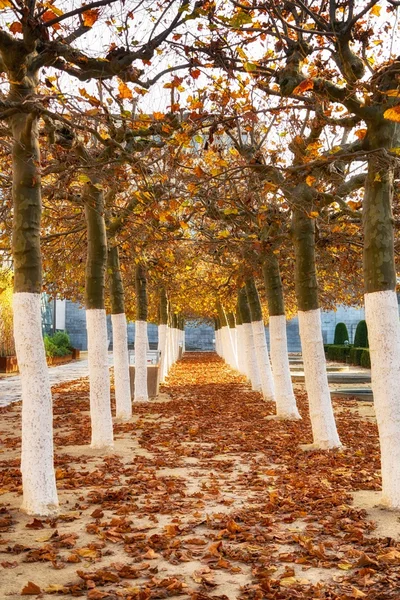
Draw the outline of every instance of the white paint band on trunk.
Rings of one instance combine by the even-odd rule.
[[[57,511],[58,502],[54,467],[52,398],[42,334],[41,311],[41,298],[39,294],[21,292],[13,294],[13,313],[15,345],[22,386],[22,443],[21,466],[23,495],[22,510],[31,515],[49,516]]]
[[[231,341],[228,327],[224,325],[221,329],[222,339],[223,353],[223,357],[225,362],[230,365],[231,357]]]
[[[165,379],[166,373],[166,369],[165,367],[167,359],[166,355],[167,343],[167,324],[159,324],[158,327],[158,349],[161,353],[160,372],[160,382],[163,383]]]
[[[247,367],[248,377],[251,383],[252,390],[255,391],[261,392],[261,381],[258,368],[257,359],[255,351],[252,323],[243,323],[243,334],[245,350],[245,359],[247,363]]]
[[[334,417],[327,375],[325,355],[322,334],[320,308],[308,311],[299,311],[298,315],[305,379],[305,385],[308,397],[310,416],[315,447],[327,449],[341,446]]]
[[[147,322],[138,320],[135,323],[135,382],[134,401],[148,401],[147,372],[147,349],[148,345],[147,332]]]
[[[382,504],[390,508],[400,509],[400,328],[397,296],[395,292],[390,290],[365,294],[365,311],[367,324],[371,364],[371,378],[375,411],[378,425],[381,454],[382,488]]]
[[[287,346],[286,318],[284,314],[276,316],[270,316],[269,321],[270,343],[272,370],[275,389],[276,411],[278,417],[293,420],[301,419],[297,406],[292,384]]]
[[[244,359],[244,355],[243,332],[243,328],[242,324],[236,325],[237,335],[237,354],[238,370],[241,374],[246,375],[246,362]]]
[[[90,390],[90,412],[92,433],[91,448],[108,449],[113,447],[113,429],[110,398],[110,381],[109,370],[106,313],[105,309],[87,309],[86,314],[88,345],[88,359]]]
[[[114,381],[115,387],[116,411],[116,417],[122,419],[128,419],[132,417],[132,406],[130,388],[129,361],[128,347],[127,324],[125,313],[111,315],[113,338]]]
[[[263,321],[253,321],[252,324],[256,357],[261,384],[261,389],[264,399],[268,401],[275,401],[274,383],[273,382],[272,373],[266,340],[265,327]]]
[[[237,371],[238,369],[238,348],[237,343],[238,345],[237,334],[237,328],[236,326],[233,328],[229,327],[232,342],[233,360],[234,367]]]

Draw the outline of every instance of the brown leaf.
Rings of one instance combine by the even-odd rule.
[[[26,528],[35,530],[44,528],[43,522],[39,519],[34,518],[32,522],[25,525]]]
[[[34,583],[30,581],[24,586],[24,587],[21,592],[21,595],[37,595],[41,593],[41,588]]]

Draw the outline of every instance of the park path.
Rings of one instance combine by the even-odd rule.
[[[51,386],[79,379],[88,376],[88,360],[84,358],[61,365],[52,367],[49,367],[49,376]],[[21,400],[21,379],[19,374],[14,376],[10,376],[0,377],[0,406],[6,406],[14,402]],[[112,361],[112,356],[110,356],[110,361]]]
[[[283,600],[372,598],[397,599],[400,586],[400,535],[396,512],[387,528],[374,531],[366,513],[353,504],[351,492],[372,494],[375,502],[379,487],[379,449],[375,422],[358,414],[357,401],[334,401],[339,432],[344,446],[340,451],[303,451],[298,444],[312,442],[306,399],[301,387],[296,389],[302,422],[285,422],[274,419],[275,406],[255,392],[214,353],[188,353],[173,368],[157,400],[135,404],[132,420],[114,422],[115,446],[110,453],[90,449],[89,385],[87,379],[58,384],[53,388],[55,457],[60,516],[37,521],[19,512],[20,497],[19,454],[20,402],[0,409],[0,520],[5,543],[0,545],[0,576],[3,595],[19,599],[24,586],[29,580],[43,591],[43,599],[50,600],[58,590],[65,597],[112,600],[154,600],[178,596],[183,600]]]

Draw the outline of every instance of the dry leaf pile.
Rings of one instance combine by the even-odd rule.
[[[61,507],[59,516],[45,519],[29,517],[20,513],[19,432],[20,409],[17,405],[1,409],[0,446],[0,582],[3,598],[66,596],[93,600],[147,600],[180,596],[182,600],[285,599],[316,599],[347,600],[361,598],[381,600],[400,599],[400,544],[397,538],[377,536],[365,511],[352,505],[352,490],[380,490],[379,449],[375,422],[357,414],[356,401],[335,401],[338,426],[344,448],[338,451],[302,451],[298,445],[312,442],[304,391],[298,390],[298,400],[303,419],[300,423],[268,419],[275,407],[256,394],[213,353],[189,353],[175,366],[159,400],[135,405],[132,421],[115,423],[115,450],[106,456],[90,449],[90,423],[87,379],[54,387],[55,409],[56,474]]]

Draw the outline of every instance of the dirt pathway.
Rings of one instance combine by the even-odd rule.
[[[61,507],[59,515],[52,519],[34,519],[20,513],[19,443],[20,409],[17,404],[0,409],[0,597],[18,599],[27,596],[50,598],[51,594],[95,600],[144,600],[179,596],[183,599],[317,599],[345,600],[353,598],[390,599],[400,598],[400,543],[398,514],[384,512],[377,531],[365,511],[352,504],[352,492],[360,493],[366,506],[380,486],[376,425],[368,407],[359,413],[357,402],[338,401],[334,404],[344,450],[325,452],[303,452],[298,445],[311,443],[311,431],[303,393],[299,387],[298,396],[303,421],[290,423],[273,420],[274,405],[266,403],[212,353],[190,353],[176,365],[158,401],[135,404],[132,422],[115,422],[115,450],[109,457],[89,449],[88,385],[86,380],[59,385],[55,390],[55,432],[57,476]]]

